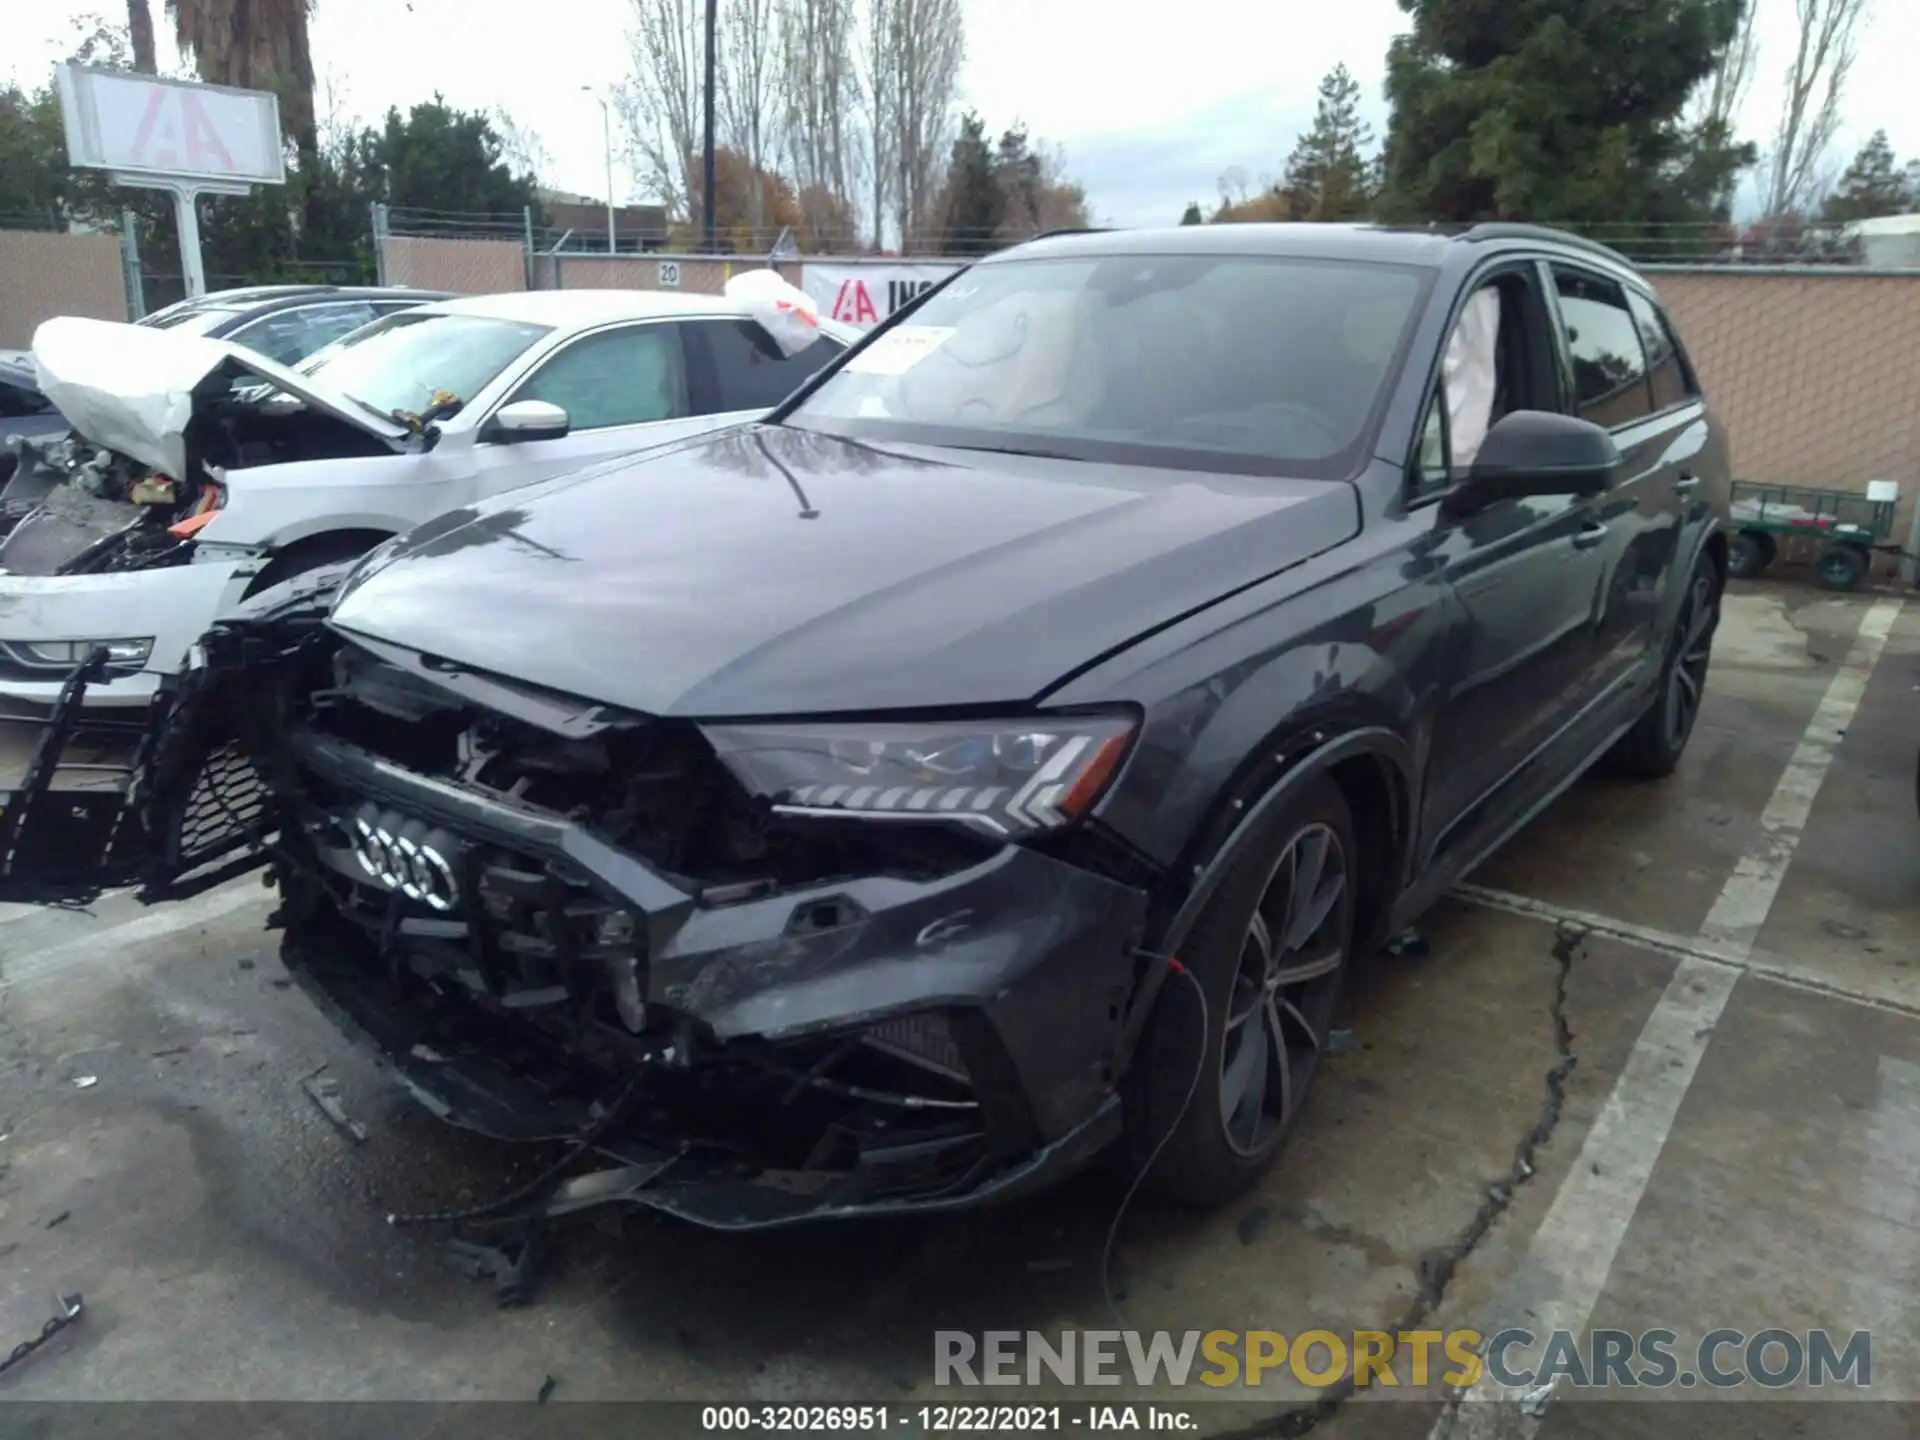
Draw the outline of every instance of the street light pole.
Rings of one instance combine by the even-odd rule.
[[[603,133],[605,152],[607,199],[607,249],[609,256],[616,253],[615,210],[610,106],[605,97],[588,85],[581,85],[581,89],[593,94],[603,110]]]
[[[705,245],[707,254],[718,254],[715,136],[715,103],[717,31],[717,0],[706,0],[705,24],[706,40],[705,73],[703,182]]]

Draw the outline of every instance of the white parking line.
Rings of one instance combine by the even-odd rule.
[[[1551,1331],[1584,1332],[1704,1053],[1741,970],[1725,960],[1748,963],[1844,731],[1848,727],[1903,603],[1895,598],[1872,605],[1761,817],[1761,836],[1727,881],[1698,937],[1717,958],[1689,954],[1677,966],[1536,1234],[1488,1333],[1517,1322],[1542,1339]],[[1432,1436],[1535,1436],[1541,1415],[1514,1407],[1521,1395],[1484,1375],[1437,1418]],[[1517,1364],[1529,1350],[1517,1348],[1509,1354]]]
[[[41,984],[65,971],[92,960],[106,960],[129,949],[204,924],[251,907],[264,907],[273,899],[256,884],[233,883],[177,904],[170,904],[126,922],[92,932],[33,954],[0,962],[0,989],[25,988]]]

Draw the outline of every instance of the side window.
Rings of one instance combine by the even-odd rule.
[[[1681,403],[1694,394],[1667,321],[1653,304],[1637,292],[1627,291],[1627,297],[1630,309],[1638,327],[1649,364],[1654,409],[1659,411]]]
[[[239,328],[229,338],[284,365],[292,365],[330,343],[374,319],[377,312],[367,302],[307,306],[276,312]]]
[[[1422,429],[1412,488],[1415,499],[1424,499],[1449,489],[1453,479],[1450,451],[1447,433],[1447,395],[1444,379],[1429,403]]]
[[[1441,375],[1423,420],[1412,490],[1414,499],[1426,499],[1451,487],[1469,472],[1488,433],[1501,418],[1518,409],[1537,408],[1540,385],[1535,358],[1541,349],[1533,337],[1543,334],[1543,307],[1532,267],[1504,272],[1474,290],[1455,317],[1442,357]]]
[[[747,320],[701,322],[694,327],[707,353],[714,392],[702,406],[702,413],[765,409],[776,405],[841,352],[842,346],[825,335],[794,356],[784,356],[757,324]]]
[[[567,410],[574,432],[684,418],[689,411],[679,326],[653,323],[588,335],[566,346],[546,361],[511,395],[510,400],[543,400]]]
[[[1555,274],[1562,318],[1573,366],[1576,412],[1580,417],[1609,429],[1628,425],[1651,413],[1653,407],[1646,359],[1639,332],[1622,287],[1609,280],[1556,268]]]

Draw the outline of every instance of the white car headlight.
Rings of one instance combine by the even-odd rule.
[[[768,800],[777,814],[962,823],[1014,840],[1064,828],[1085,817],[1116,775],[1136,726],[1131,718],[1105,715],[889,724],[744,724],[701,727],[721,760],[752,793]]]

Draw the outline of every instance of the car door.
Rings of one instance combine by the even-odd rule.
[[[695,414],[745,420],[780,403],[807,379],[840,354],[844,347],[830,336],[823,335],[810,346],[791,356],[784,355],[761,326],[745,318],[718,318],[687,323]]]
[[[1463,620],[1451,650],[1445,692],[1435,714],[1424,787],[1423,829],[1429,854],[1438,857],[1518,808],[1546,781],[1538,761],[1595,697],[1593,603],[1602,570],[1599,553],[1606,532],[1588,499],[1559,495],[1505,499],[1463,516],[1451,513],[1444,500],[1470,471],[1473,446],[1501,417],[1516,411],[1562,409],[1563,379],[1545,273],[1535,261],[1520,258],[1481,273],[1463,293],[1427,404],[1418,454],[1410,468],[1409,503],[1432,515],[1432,534],[1420,548],[1423,565],[1436,566],[1460,605]]]
[[[684,325],[677,322],[649,321],[601,328],[570,339],[541,360],[491,413],[519,401],[536,400],[559,406],[569,416],[568,432],[556,437],[518,438],[498,433],[483,417],[476,429],[475,463],[478,493],[484,496],[578,470],[588,465],[699,433],[713,424],[696,413],[690,390]]]
[[[1603,567],[1596,611],[1596,677],[1603,687],[1624,692],[1650,658],[1661,655],[1686,493],[1697,482],[1691,469],[1708,438],[1699,397],[1688,394],[1675,345],[1646,298],[1619,278],[1575,263],[1555,260],[1552,267],[1557,316],[1571,384],[1568,411],[1611,431],[1624,459],[1616,486],[1595,502],[1610,532],[1599,552]]]

